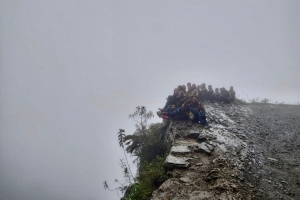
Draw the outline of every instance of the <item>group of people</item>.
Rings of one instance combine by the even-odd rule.
[[[224,103],[229,103],[235,101],[235,92],[231,86],[229,92],[223,87],[219,89],[215,87],[215,92],[210,84],[207,90],[205,83],[201,85],[196,86],[195,84],[187,83],[187,86],[183,85],[179,85],[178,87],[174,89],[173,95],[169,95],[167,98],[167,101],[164,108],[159,108],[159,111],[157,112],[158,116],[164,119],[174,118],[177,119],[185,119],[189,118],[193,121],[197,122],[204,126],[208,126],[206,119],[206,114],[205,110],[203,106],[199,101],[219,102]]]

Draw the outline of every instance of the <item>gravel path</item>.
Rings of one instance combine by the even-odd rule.
[[[260,168],[250,171],[253,173],[247,177],[261,189],[262,199],[300,199],[300,119],[300,106],[290,105],[249,104],[249,107],[253,110],[253,114],[250,116],[250,120],[245,123],[246,127],[245,132],[251,142],[251,146],[259,153],[263,156],[256,161],[261,162]]]

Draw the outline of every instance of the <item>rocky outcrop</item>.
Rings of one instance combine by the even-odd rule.
[[[205,129],[199,124],[188,121],[163,121],[162,126],[162,138],[172,146],[170,153],[165,160],[165,167],[170,179],[161,185],[159,189],[153,192],[152,200],[168,200],[231,199],[300,199],[299,185],[300,166],[299,168],[300,142],[299,134],[300,126],[300,106],[285,106],[265,104],[241,104],[237,103],[229,104],[205,103],[205,107],[210,128]],[[281,151],[291,149],[286,155]],[[288,148],[281,148],[284,143]],[[285,128],[284,123],[290,124]],[[283,133],[289,131],[290,135]],[[291,112],[286,112],[287,108]],[[281,152],[280,157],[277,152]]]

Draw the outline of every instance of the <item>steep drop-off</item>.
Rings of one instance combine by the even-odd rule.
[[[198,124],[187,121],[163,121],[161,129],[165,141],[171,144],[172,148],[165,162],[165,167],[171,178],[162,184],[159,189],[153,192],[152,200],[187,200],[210,199],[300,199],[300,131],[300,106],[294,105],[252,104],[243,104],[235,102],[231,104],[204,103],[210,128],[206,130]]]

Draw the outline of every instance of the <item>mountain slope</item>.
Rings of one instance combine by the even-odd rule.
[[[164,121],[162,127],[162,135],[166,141],[172,145],[171,151],[165,162],[167,172],[171,177],[157,190],[153,192],[152,200],[169,199],[175,200],[218,199],[300,199],[300,168],[299,164],[300,148],[300,106],[290,105],[255,104],[246,104],[236,103],[230,104],[204,103],[207,114],[207,118],[211,128],[205,130],[198,124],[187,121]]]

